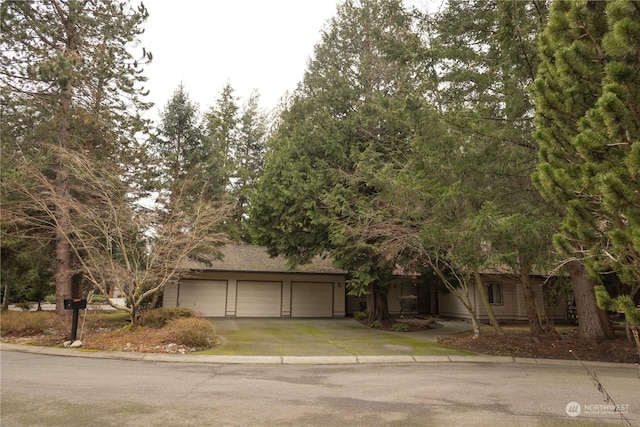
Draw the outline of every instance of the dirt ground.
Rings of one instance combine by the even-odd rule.
[[[504,335],[500,336],[496,335],[494,329],[489,326],[482,326],[480,337],[474,339],[471,333],[438,337],[436,342],[454,347],[466,349],[480,354],[532,358],[558,359],[628,363],[640,363],[640,358],[634,339],[628,340],[623,323],[614,323],[617,335],[616,339],[597,342],[588,342],[577,337],[577,326],[571,325],[555,325],[556,335],[547,335],[535,338],[530,334],[527,325],[503,325]],[[396,319],[380,323],[380,328],[387,330],[393,330],[393,324],[400,322],[407,324],[408,331],[415,331],[438,327],[437,323],[433,324],[433,319]]]

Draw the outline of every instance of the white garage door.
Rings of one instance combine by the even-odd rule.
[[[181,280],[178,295],[179,307],[191,308],[201,315],[209,317],[224,317],[226,313],[227,281],[201,280]]]
[[[281,317],[282,282],[265,282],[243,281],[238,281],[237,286],[237,296],[236,317]]]
[[[291,313],[292,317],[332,317],[333,313],[333,283],[311,282],[292,282],[292,294]]]

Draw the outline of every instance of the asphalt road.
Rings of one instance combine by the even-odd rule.
[[[618,405],[621,413],[604,406],[603,398],[583,367],[574,365],[537,365],[522,363],[452,363],[333,365],[279,365],[199,364],[55,356],[2,350],[0,354],[1,396],[0,424],[4,427],[26,426],[378,426],[599,426],[605,423],[627,425],[620,413],[626,417],[631,425],[640,425],[640,372],[637,367],[596,367],[595,371],[600,382]]]

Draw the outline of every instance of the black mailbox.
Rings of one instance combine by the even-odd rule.
[[[64,308],[69,310],[72,309],[85,309],[87,305],[87,299],[64,299]]]

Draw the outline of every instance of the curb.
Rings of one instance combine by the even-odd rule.
[[[122,360],[201,364],[260,364],[283,365],[356,365],[363,364],[460,363],[498,363],[531,364],[545,366],[549,365],[578,367],[584,365],[590,367],[639,369],[639,364],[586,361],[582,362],[578,361],[558,359],[541,359],[504,356],[495,356],[473,355],[466,356],[456,355],[383,355],[349,356],[241,356],[219,355],[190,355],[151,353],[90,351],[78,349],[20,345],[0,342],[0,351],[6,351],[56,356]]]

